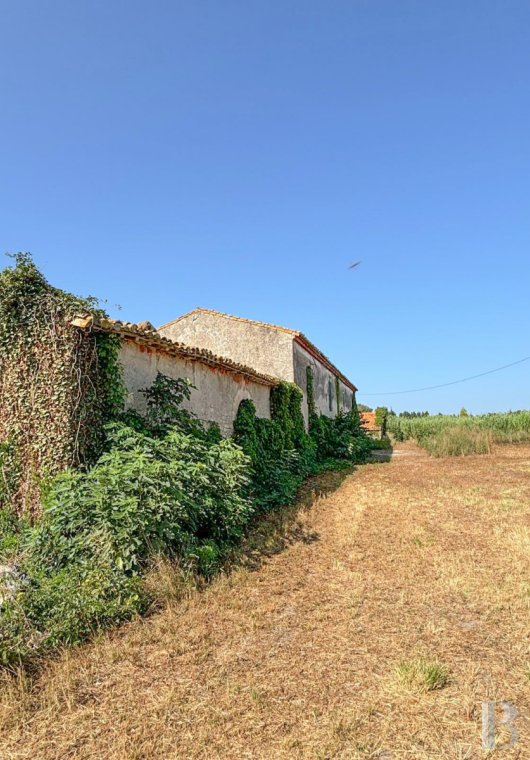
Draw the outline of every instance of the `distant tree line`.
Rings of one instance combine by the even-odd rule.
[[[375,410],[371,407],[364,404],[358,404],[357,407],[359,412],[370,412],[375,411],[377,416],[397,416],[405,418],[417,418],[430,416],[429,411],[405,411],[398,414],[391,409],[387,409],[386,407],[376,407]]]

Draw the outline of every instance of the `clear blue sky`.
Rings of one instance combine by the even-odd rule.
[[[385,0],[126,0],[2,0],[0,187],[0,231],[3,251],[29,250],[52,283],[77,293],[100,295],[113,317],[160,324],[198,305],[302,329],[359,387],[359,401],[449,413],[465,406],[472,412],[529,407],[530,362],[480,380],[436,391],[399,396],[368,396],[363,393],[406,389],[453,380],[530,355],[530,4],[525,0]],[[346,271],[352,260],[363,260],[356,270]]]

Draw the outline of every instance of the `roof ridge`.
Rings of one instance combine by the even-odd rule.
[[[271,323],[244,317],[242,317],[223,312],[213,309],[202,307],[195,307],[195,308],[178,317],[177,318],[166,323],[157,328],[159,330],[166,328],[193,314],[198,312],[212,315],[250,324],[271,328],[276,330],[294,335],[301,335],[300,331]]]

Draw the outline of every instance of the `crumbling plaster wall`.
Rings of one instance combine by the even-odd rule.
[[[258,417],[270,418],[270,387],[252,381],[242,375],[233,373],[196,361],[191,361],[157,351],[135,342],[124,340],[120,349],[119,359],[123,369],[123,378],[127,393],[126,406],[143,413],[146,408],[146,399],[140,391],[151,386],[159,372],[171,378],[189,378],[195,387],[191,392],[191,400],[183,402],[183,407],[191,411],[201,420],[206,423],[217,422],[224,436],[232,435],[233,423],[241,400],[251,398],[255,404]]]
[[[292,346],[293,337],[291,333],[261,325],[256,325],[245,321],[203,312],[193,312],[172,324],[159,328],[158,332],[174,341],[180,342],[192,347],[205,348],[220,356],[226,357],[262,373],[290,382],[294,382]]]

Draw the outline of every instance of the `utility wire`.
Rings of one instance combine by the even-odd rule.
[[[514,366],[530,360],[530,355],[514,362],[477,374],[453,381],[431,386],[407,390],[387,392],[387,393],[380,392],[374,393],[359,393],[360,396],[389,395],[398,395],[418,392],[436,389],[457,384],[485,376]]]

